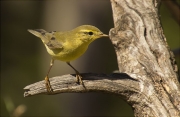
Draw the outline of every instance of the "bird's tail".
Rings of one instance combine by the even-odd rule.
[[[38,37],[41,38],[41,39],[45,44],[49,42],[48,38],[47,37],[48,32],[42,29],[37,29],[31,30],[33,29],[28,29],[29,32]]]

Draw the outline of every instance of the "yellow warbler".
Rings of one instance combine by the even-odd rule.
[[[50,66],[47,74],[45,78],[47,91],[49,92],[53,92],[49,80],[48,75],[53,65],[54,61],[54,60],[58,60],[66,62],[71,68],[73,68],[76,73],[77,82],[81,84],[83,83],[82,81],[82,77],[81,77],[79,72],[70,64],[70,61],[74,60],[81,56],[87,49],[90,43],[97,39],[101,37],[107,37],[108,35],[102,33],[99,29],[94,26],[88,25],[82,25],[70,31],[62,32],[55,31],[49,32],[46,31],[42,29],[38,29],[32,30],[28,29],[29,32],[38,37],[41,38],[41,39],[45,46],[47,50],[47,51],[52,57],[50,64]]]

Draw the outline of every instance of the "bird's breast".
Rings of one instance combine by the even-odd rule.
[[[50,49],[46,46],[46,48],[49,54],[55,59],[62,61],[69,62],[78,58],[83,54],[84,54],[87,49],[89,44],[81,44],[73,43],[75,44],[64,43],[63,48],[58,50],[59,49],[54,50]]]

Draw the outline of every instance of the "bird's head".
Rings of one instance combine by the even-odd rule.
[[[99,38],[103,37],[107,37],[109,36],[103,33],[97,28],[95,26],[87,25],[83,25],[81,26],[80,26],[76,28],[73,30],[72,31],[76,36],[76,37],[85,42],[91,42]]]

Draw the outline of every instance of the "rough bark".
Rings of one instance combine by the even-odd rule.
[[[136,93],[138,86],[138,81],[132,78],[126,74],[122,73],[114,73],[109,75],[103,74],[87,73],[83,73],[85,74],[81,74],[83,78],[83,84],[85,85],[80,85],[76,83],[76,79],[75,74],[73,75],[66,75],[50,78],[50,82],[53,90],[53,94],[47,92],[47,90],[45,86],[45,81],[41,81],[27,86],[23,89],[26,90],[23,97],[31,96],[39,94],[47,94],[52,95],[60,93],[64,93],[83,92],[103,92],[110,93],[112,94],[125,96],[125,92],[131,92]]]
[[[139,80],[139,96],[134,96],[131,104],[134,109],[135,116],[146,115],[150,116],[165,117],[170,117],[179,116],[180,106],[180,87],[178,82],[177,67],[175,63],[174,57],[167,44],[166,39],[163,33],[158,14],[159,1],[153,0],[111,0],[115,28],[110,30],[110,37],[115,48],[118,60],[119,72],[126,73],[133,78]],[[145,95],[145,99],[142,95]]]
[[[167,44],[166,39],[163,33],[158,14],[158,7],[161,1],[157,0],[111,0],[112,10],[113,10],[114,28],[110,30],[110,38],[115,49],[120,73],[118,74],[104,75],[106,74],[83,74],[84,85],[79,85],[75,83],[75,79],[73,75],[67,75],[55,77],[50,80],[54,93],[55,94],[59,93],[76,92],[88,92],[97,91],[109,93],[117,95],[121,97],[125,100],[131,105],[134,110],[134,115],[138,117],[144,116],[161,117],[176,117],[180,116],[180,86],[178,81],[178,77],[177,73],[178,71],[173,54],[170,50]],[[25,87],[25,91],[24,95],[29,96],[43,93],[48,94],[45,87],[44,81],[41,81]]]

